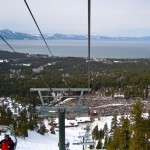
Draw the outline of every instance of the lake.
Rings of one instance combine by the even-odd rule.
[[[141,41],[139,42],[134,42],[110,41],[105,41],[91,40],[91,57],[94,58],[150,58],[150,42],[145,42]],[[53,55],[56,56],[64,56],[83,57],[87,57],[88,55],[88,44],[86,40],[48,40],[47,42],[50,48]],[[46,54],[50,55],[49,51],[45,45],[44,41],[40,40],[8,40],[7,42],[14,48],[16,52],[20,52],[32,54]],[[0,42],[0,50],[3,50],[12,51],[1,39]]]

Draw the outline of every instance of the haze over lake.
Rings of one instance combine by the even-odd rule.
[[[96,58],[150,58],[150,42],[146,42],[141,41],[135,42],[130,42],[124,41],[126,42],[118,41],[104,41],[92,40],[91,43],[91,57]],[[47,42],[54,56],[64,56],[83,57],[87,57],[88,55],[88,49],[87,45],[88,45],[86,40],[48,40]],[[8,40],[9,44],[16,50],[16,52],[26,53],[33,54],[46,54],[50,55],[50,54],[45,44],[42,40]],[[0,41],[0,50],[12,51],[1,39]]]

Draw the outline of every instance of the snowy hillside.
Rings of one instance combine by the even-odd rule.
[[[58,144],[58,138],[59,134],[57,131],[55,135],[48,133],[44,135],[44,136],[32,131],[28,131],[29,137],[25,139],[20,138],[16,138],[18,139],[18,142],[16,150],[57,150],[59,149]],[[82,133],[86,131],[84,129],[87,125],[91,125],[93,129],[98,123],[99,128],[103,128],[104,124],[107,122],[109,128],[110,126],[110,125],[112,117],[110,116],[108,117],[102,117],[101,120],[96,120],[92,123],[85,124],[81,124],[77,127],[74,127],[66,128],[66,139],[69,139],[70,143],[70,150],[81,150],[84,148],[80,145],[73,145],[73,143],[77,136],[82,132]]]
[[[44,136],[36,132],[32,131],[28,131],[28,137],[26,138],[17,137],[17,145],[16,150],[57,150],[59,149],[58,145],[59,137],[59,132],[57,126],[55,129],[56,134],[46,133]],[[98,119],[93,122],[90,121],[90,117],[78,117],[73,120],[69,120],[65,119],[66,132],[65,139],[68,139],[70,142],[70,149],[73,150],[81,150],[83,149],[82,145],[73,145],[73,141],[74,143],[77,138],[79,142],[80,141],[83,139],[78,139],[79,134],[85,135],[87,125],[91,126],[91,131],[98,123],[99,127],[99,128],[103,128],[104,125],[107,121],[108,126],[110,126],[111,118],[113,117],[107,117],[101,118],[99,121]],[[9,97],[5,98],[0,97],[0,105],[2,105],[4,104],[8,106],[13,113],[14,114],[18,115],[18,111],[21,110],[25,109],[24,108],[21,104],[15,102],[15,100],[13,100]],[[44,120],[45,127],[46,127],[49,132],[51,127],[50,125],[48,120]],[[4,138],[4,134],[1,134],[0,136],[0,140],[2,140]],[[71,123],[75,125],[77,127],[68,127],[71,126]],[[56,124],[58,124],[58,118],[56,118],[55,121]],[[11,138],[13,139],[12,135]]]
[[[40,40],[42,39],[40,35],[38,34],[34,35],[26,33],[19,32],[15,32],[8,29],[0,29],[0,34],[4,39],[11,40]],[[75,35],[77,34],[64,34],[60,33],[50,34],[47,33],[43,34],[46,40],[87,40],[88,38],[88,36],[83,34]],[[110,41],[148,41],[150,40],[150,36],[140,37],[113,37],[109,36],[95,35],[91,35],[91,39],[93,40]]]

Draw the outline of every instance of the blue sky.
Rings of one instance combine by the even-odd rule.
[[[91,29],[91,33],[94,35],[99,34],[97,35],[114,36],[150,36],[150,0],[91,0],[92,6]],[[87,0],[27,0],[28,3],[43,33],[50,33],[81,34],[87,34]],[[24,32],[32,34],[39,34],[39,33],[29,13],[23,0],[0,0],[0,28],[4,29],[5,28],[9,29],[13,31]]]

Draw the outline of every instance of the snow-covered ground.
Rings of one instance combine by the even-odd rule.
[[[44,136],[37,133],[33,131],[28,131],[28,137],[24,139],[18,137],[17,140],[18,141],[17,144],[16,150],[59,150],[58,144],[59,138],[59,132],[57,127],[56,129],[56,133],[55,135],[48,133],[47,132]],[[91,125],[91,131],[98,123],[99,129],[102,128],[103,128],[104,124],[107,122],[109,128],[111,120],[112,117],[102,117],[99,121],[98,119],[96,120],[92,123],[90,122],[90,118],[88,117],[80,117],[73,120],[69,120],[65,119],[65,122],[66,126],[68,126],[73,125],[78,127],[68,127],[65,130],[65,139],[68,139],[70,142],[70,150],[81,150],[83,149],[82,145],[73,145],[73,143],[77,138],[77,136],[82,135],[80,134],[84,135],[86,131],[85,128],[88,126],[86,125]],[[21,104],[17,103],[9,97],[5,98],[4,97],[0,97],[0,105],[4,103],[5,105],[6,103],[13,113],[14,114],[18,114],[19,111],[18,110],[23,108]],[[47,129],[49,130],[50,128],[46,119],[44,122]],[[1,140],[5,137],[4,136],[2,133],[0,136],[0,140]],[[16,113],[15,111],[14,107],[13,109],[13,103],[16,107],[17,109]],[[58,124],[58,119],[59,118],[55,119],[55,123]],[[71,99],[66,99],[66,101],[70,100]],[[11,137],[12,139],[14,138],[12,137]],[[80,140],[82,140],[81,138]]]
[[[57,130],[55,135],[48,133],[44,135],[44,136],[37,133],[33,131],[29,131],[28,134],[29,134],[28,138],[24,139],[20,138],[17,138],[18,142],[16,150],[59,150],[58,144],[59,134]],[[82,133],[85,132],[85,128],[87,125],[91,125],[93,129],[97,124],[100,127],[98,128],[103,128],[104,124],[107,122],[109,128],[110,126],[110,125],[112,117],[110,116],[107,117],[102,117],[99,121],[98,119],[93,122],[94,123],[81,124],[77,127],[73,127],[67,128],[65,129],[66,137],[70,142],[70,150],[81,150],[83,149],[82,145],[73,145],[73,143],[77,136],[82,132]]]

